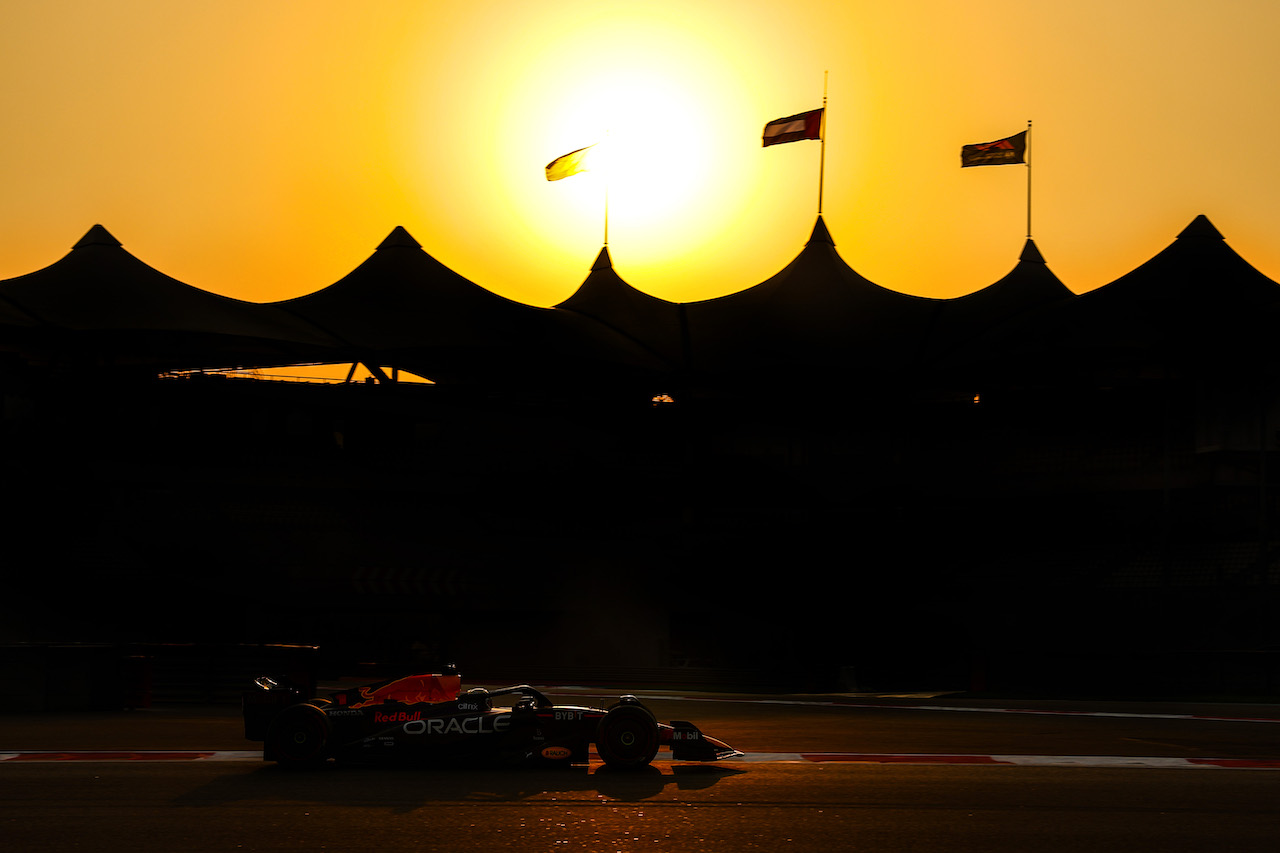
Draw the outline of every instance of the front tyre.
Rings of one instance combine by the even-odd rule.
[[[271,723],[264,745],[264,756],[288,768],[316,767],[323,762],[330,735],[329,721],[323,711],[311,704],[301,704],[285,708]]]
[[[655,756],[659,747],[659,728],[656,720],[649,710],[638,704],[625,704],[612,707],[599,722],[596,734],[596,751],[608,767],[620,769],[636,769],[648,766]]]

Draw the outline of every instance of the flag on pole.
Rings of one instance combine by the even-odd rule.
[[[547,181],[553,181],[563,179],[584,171],[589,171],[588,156],[594,144],[571,152],[555,159],[546,165],[545,169]]]
[[[763,147],[778,144],[809,139],[821,139],[823,117],[825,108],[814,110],[768,122],[763,130]]]
[[[1002,165],[1026,163],[1025,155],[1027,144],[1027,130],[1012,136],[991,142],[966,145],[962,146],[961,157],[961,167]]]

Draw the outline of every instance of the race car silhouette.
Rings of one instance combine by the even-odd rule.
[[[662,725],[635,696],[625,695],[606,708],[554,704],[537,689],[524,684],[492,690],[476,688],[461,693],[461,677],[449,670],[442,674],[414,675],[329,693],[326,697],[305,698],[298,690],[261,676],[241,696],[246,739],[264,742],[263,759],[288,767],[318,766],[330,759],[354,763],[531,763],[587,765],[592,745],[600,759],[610,768],[636,769],[648,766],[662,746],[669,747],[674,761],[711,762],[743,755],[684,720]],[[512,697],[510,705],[493,703],[501,697]]]

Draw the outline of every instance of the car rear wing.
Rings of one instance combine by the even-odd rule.
[[[306,700],[300,690],[280,684],[268,677],[262,676],[254,680],[254,687],[242,692],[242,710],[246,740],[263,741],[270,723],[282,709]]]

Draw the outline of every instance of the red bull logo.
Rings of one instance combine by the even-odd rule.
[[[395,724],[421,720],[422,716],[420,711],[415,712],[401,711],[399,712],[389,713],[375,712],[373,718],[375,723],[384,724]]]

